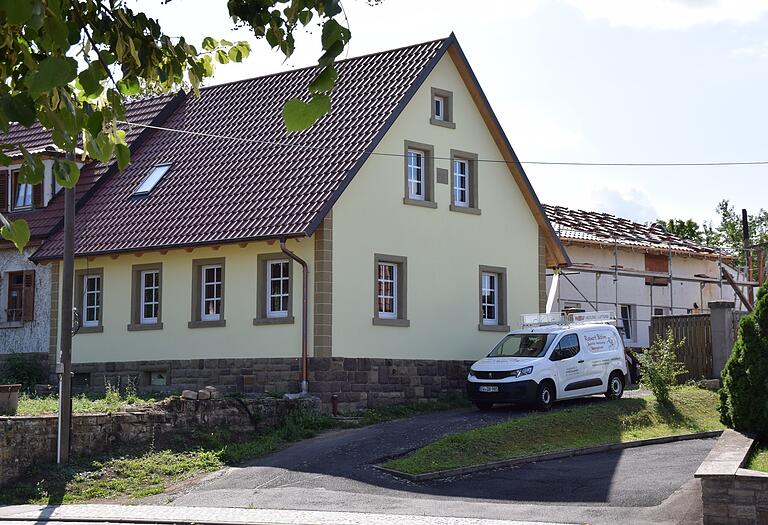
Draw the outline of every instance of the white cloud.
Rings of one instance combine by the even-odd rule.
[[[562,0],[580,10],[588,20],[605,20],[614,26],[622,26],[640,29],[667,30],[683,30],[697,25],[714,24],[726,22],[737,23],[748,23],[756,20],[768,12],[768,3],[764,0]]]
[[[631,188],[624,190],[619,190],[608,188],[602,188],[592,192],[593,210],[611,214],[624,218],[643,223],[653,221],[660,217],[659,213],[653,205],[648,194],[644,190],[637,188]]]
[[[764,41],[753,45],[737,48],[731,50],[731,55],[740,58],[755,58],[764,60],[768,58],[768,41]]]

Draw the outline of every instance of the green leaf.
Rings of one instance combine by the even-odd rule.
[[[333,19],[328,19],[323,25],[321,37],[321,43],[324,50],[330,49],[336,42],[340,42],[344,45],[349,38],[349,30]]]
[[[227,47],[232,46],[233,44],[233,43],[225,39],[222,39],[220,42],[221,45]]]
[[[323,93],[331,91],[335,84],[338,75],[334,66],[330,65],[325,67],[311,83],[308,88],[311,93]]]
[[[224,50],[220,49],[216,51],[216,59],[219,63],[223,64],[227,64],[229,62],[229,58],[227,54]]]
[[[38,70],[29,75],[27,82],[31,96],[35,97],[40,94],[56,87],[63,86],[74,80],[77,75],[77,63],[72,57],[50,56],[40,62]]]
[[[90,133],[84,134],[85,136],[84,142],[86,151],[90,157],[106,164],[111,160],[114,149],[114,145],[108,136],[102,132],[94,138]]]
[[[100,111],[94,111],[88,118],[86,125],[87,130],[94,136],[99,134],[103,129],[103,113]]]
[[[135,77],[128,77],[117,81],[117,86],[120,92],[121,93],[126,96],[135,96],[141,93],[141,87],[138,81]]]
[[[74,188],[78,181],[80,176],[80,171],[75,161],[55,159],[52,168],[53,174],[56,181],[59,185],[65,188]]]
[[[301,131],[309,128],[330,110],[330,97],[326,95],[314,95],[310,102],[305,102],[299,99],[291,99],[286,102],[283,109],[283,117],[287,131]]]
[[[115,147],[115,152],[117,160],[119,170],[123,170],[129,165],[130,161],[130,151],[128,147],[124,144],[117,144]]]
[[[243,56],[241,50],[237,47],[231,47],[228,53],[228,58],[229,56],[230,60],[237,63],[242,62]]]
[[[39,156],[30,154],[25,147],[20,145],[19,148],[22,154],[24,160],[19,172],[19,182],[30,184],[37,184],[42,182],[44,178],[45,169],[42,161]]]
[[[36,119],[36,114],[34,102],[30,96],[25,91],[13,96],[6,95],[0,99],[0,105],[7,118],[24,126],[29,127],[33,125]]]
[[[86,96],[93,98],[98,97],[103,91],[103,87],[100,82],[106,78],[106,73],[100,62],[94,62],[86,69],[81,72],[78,76],[78,80]]]
[[[19,251],[21,253],[30,240],[30,232],[28,224],[24,219],[11,221],[0,229],[0,235],[7,240],[13,243]]]
[[[32,0],[0,0],[0,10],[5,12],[8,24],[15,25],[21,25],[28,21],[32,17],[34,4]]]
[[[305,26],[309,24],[309,23],[312,19],[313,15],[313,13],[311,10],[307,9],[302,11],[298,14],[299,21]]]
[[[205,37],[203,40],[202,45],[203,49],[207,51],[211,51],[215,49],[216,48],[218,44],[216,40],[211,37]]]

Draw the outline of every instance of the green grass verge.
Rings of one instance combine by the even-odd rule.
[[[667,407],[659,405],[654,398],[627,398],[615,401],[597,402],[547,413],[533,414],[503,423],[447,436],[404,457],[387,462],[384,466],[408,473],[417,474],[521,457],[555,451],[639,440],[676,434],[723,429],[717,408],[719,401],[717,393],[693,387],[687,386],[675,389],[672,394],[671,405]]]
[[[145,407],[156,403],[158,399],[151,397],[139,396],[134,394],[122,395],[116,391],[112,390],[103,395],[77,395],[73,397],[73,413],[103,413],[116,412],[127,407]],[[15,415],[22,416],[31,416],[53,414],[58,413],[58,396],[37,396],[22,394],[19,399],[18,409]]]
[[[747,467],[749,469],[765,472],[768,472],[768,445],[759,445],[753,452]]]
[[[433,401],[395,405],[373,409],[369,409],[347,415],[361,417],[361,425],[367,425],[405,418],[427,413],[470,407],[472,404],[465,397],[449,397],[449,398]]]
[[[330,417],[311,415],[297,411],[290,414],[283,426],[271,432],[239,436],[224,432],[214,433],[176,434],[172,441],[144,449],[125,449],[97,458],[77,458],[67,466],[40,465],[21,480],[0,492],[0,504],[19,504],[23,503],[46,504],[76,503],[97,499],[136,499],[164,492],[171,484],[185,480],[202,473],[214,471],[230,464],[236,464],[272,452],[284,444],[313,436],[335,424]]]

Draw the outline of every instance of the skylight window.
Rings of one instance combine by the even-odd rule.
[[[145,195],[149,194],[170,168],[172,164],[162,164],[154,166],[133,194],[136,195]]]

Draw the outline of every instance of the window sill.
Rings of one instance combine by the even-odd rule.
[[[456,126],[455,122],[435,119],[436,118],[430,118],[430,124],[434,125],[451,129],[455,129],[457,127]]]
[[[24,326],[24,322],[22,321],[7,321],[3,322],[0,322],[0,329],[5,329],[20,328]]]
[[[103,326],[81,326],[77,332],[77,334],[94,333],[102,333],[104,330]]]
[[[372,325],[382,326],[405,327],[410,327],[410,321],[406,319],[390,319],[374,317],[372,320]]]
[[[509,325],[488,325],[480,323],[479,322],[478,327],[478,331],[501,332],[509,332],[510,330]]]
[[[290,324],[294,324],[295,320],[294,316],[289,316],[285,317],[269,317],[253,318],[253,325],[257,326],[264,325],[273,325]]]
[[[481,211],[480,208],[459,206],[452,203],[449,207],[450,211],[459,212],[474,215],[481,215]]]
[[[437,208],[437,203],[433,201],[425,200],[420,200],[412,199],[405,197],[407,198],[403,198],[403,203],[407,205],[419,206],[433,209]]]
[[[147,324],[135,323],[127,325],[127,331],[141,331],[156,330],[160,330],[164,327],[162,322],[157,322],[159,323]]]
[[[193,329],[199,328],[218,327],[222,327],[226,326],[226,320],[220,319],[222,320],[218,320],[204,321],[200,320],[192,321],[188,322],[188,328]]]

